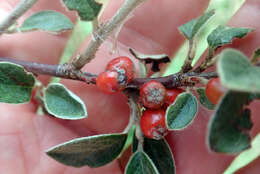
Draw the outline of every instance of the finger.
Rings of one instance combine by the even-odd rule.
[[[92,169],[88,167],[78,168],[68,167],[59,163],[47,156],[44,152],[49,148],[60,143],[79,137],[93,135],[93,133],[86,130],[82,131],[80,135],[69,129],[58,122],[54,121],[54,118],[45,116],[45,117],[38,116],[33,113],[26,107],[19,105],[1,104],[0,111],[0,151],[1,153],[0,160],[1,165],[0,169],[0,173],[11,173],[27,174],[42,173],[55,174],[59,173],[96,174],[100,173],[117,174],[121,174],[119,166],[115,161],[110,164],[96,169]]]
[[[177,167],[177,173],[179,172],[183,174],[196,173],[205,173],[218,174],[223,172],[228,166],[234,157],[235,156],[223,155],[212,152],[209,152],[208,148],[206,145],[207,127],[210,117],[212,113],[200,107],[200,111],[197,117],[194,121],[191,126],[186,129],[182,131],[170,133],[172,134],[167,138],[172,145]],[[236,40],[230,45],[227,47],[232,47],[240,50],[249,56],[251,55],[254,50],[260,46],[260,25],[257,21],[260,16],[259,8],[260,6],[259,1],[255,0],[248,0],[232,19],[229,23],[230,26],[243,27],[251,27],[257,29],[244,38]],[[259,105],[259,101],[257,101],[250,105],[252,113],[252,117],[254,125],[252,131],[252,136],[255,136],[260,130],[260,120],[258,116],[260,112]],[[241,170],[241,174],[255,174],[259,173],[259,164],[260,160],[256,160],[255,162],[251,164],[247,167]]]

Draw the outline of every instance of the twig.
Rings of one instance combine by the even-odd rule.
[[[192,66],[191,65],[193,60],[195,56],[195,52],[196,42],[195,44],[194,40],[189,40],[189,50],[187,55],[187,59],[186,57],[183,67],[182,65],[182,72],[185,73],[191,70],[192,68]]]
[[[209,48],[208,51],[207,57],[205,59],[200,65],[201,66],[199,66],[193,71],[196,72],[197,72],[197,73],[205,71],[208,67],[212,66],[213,64],[212,60],[214,55],[215,51],[213,48]]]
[[[15,8],[7,18],[1,23],[0,24],[0,36],[3,33],[7,32],[9,27],[13,25],[20,16],[21,16],[37,2],[39,0],[22,0]]]
[[[72,65],[77,69],[81,69],[85,64],[89,62],[94,58],[97,51],[100,46],[105,39],[111,34],[113,30],[119,26],[129,14],[132,10],[133,10],[139,5],[145,1],[146,0],[126,0],[124,4],[122,6],[116,13],[109,21],[109,22],[102,27],[102,26],[96,31],[95,35],[99,36],[94,38],[96,39],[92,39],[84,53],[78,58],[73,60]]]
[[[44,64],[19,60],[7,58],[1,58],[0,56],[0,62],[11,62],[22,66],[28,71],[33,73],[37,75],[38,74],[48,75],[58,77],[75,80],[82,81],[86,83],[95,84],[97,75],[73,69],[70,64],[64,64],[56,65]],[[156,80],[160,82],[167,88],[172,88],[184,86],[194,86],[197,82],[192,78],[195,77],[202,77],[208,79],[212,78],[217,77],[217,73],[215,72],[198,73],[194,72],[189,72],[187,73],[178,73],[163,77],[153,78],[135,78],[127,87],[128,89],[132,88],[133,89],[138,89],[145,83],[151,80]]]

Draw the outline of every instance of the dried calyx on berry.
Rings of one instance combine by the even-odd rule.
[[[123,57],[118,57],[114,59],[113,59],[108,63],[106,67],[106,71],[101,73],[97,78],[97,87],[102,91],[109,94],[124,90],[128,83],[130,83],[134,77],[134,65],[130,58],[121,56]]]
[[[153,109],[158,109],[162,107],[165,101],[166,93],[166,89],[160,82],[153,80],[152,80],[148,82],[144,84],[143,84],[140,90],[140,98],[142,102],[143,105],[148,108]]]
[[[128,83],[133,80],[135,71],[135,68],[133,63],[131,59],[127,57],[123,56],[115,58],[108,63],[106,67],[106,70],[112,70],[117,71],[120,75],[120,73],[125,76],[126,82],[127,83]]]
[[[164,137],[168,132],[165,121],[165,110],[161,109],[157,110],[152,110],[148,109],[144,111],[141,118],[140,123],[141,128],[144,135],[149,138],[158,140]]]

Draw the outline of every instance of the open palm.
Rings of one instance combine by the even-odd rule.
[[[117,160],[103,167],[94,169],[86,167],[80,168],[67,167],[53,160],[45,154],[45,150],[54,145],[79,137],[103,133],[109,133],[122,131],[126,125],[128,120],[129,110],[126,97],[122,94],[106,95],[100,92],[95,86],[69,80],[62,80],[64,84],[84,100],[88,109],[88,118],[80,121],[68,121],[60,120],[47,116],[38,116],[35,112],[35,106],[31,103],[19,105],[0,104],[0,173],[11,174],[37,174],[41,173],[54,174],[66,173],[81,174],[119,174],[123,173]],[[208,0],[187,0],[182,2],[175,0],[147,0],[147,2],[135,11],[132,18],[125,25],[120,34],[117,55],[128,55],[128,46],[147,53],[165,53],[172,55],[183,42],[183,38],[177,30],[178,26],[201,14],[208,4]],[[215,154],[208,151],[205,140],[209,112],[202,109],[193,124],[183,131],[170,133],[167,137],[175,157],[177,173],[182,174],[219,174],[227,167],[233,157]],[[60,35],[54,35],[38,32],[21,34],[7,35],[0,36],[0,57],[7,57],[33,61],[37,62],[57,64],[67,40],[69,33],[64,33]],[[259,21],[260,15],[260,3],[256,0],[248,0],[239,12],[235,15],[230,24],[234,26],[253,27],[257,30],[241,41],[237,41],[231,46],[238,48],[248,55],[260,44],[260,25]],[[112,42],[106,41],[97,53],[97,58],[89,64],[84,67],[85,71],[96,73],[103,71],[106,63],[116,55],[109,55]],[[76,18],[75,14],[64,10],[59,1],[48,1],[41,0],[25,15],[29,15],[36,11],[46,9],[60,11],[67,14],[74,22]],[[17,4],[19,0],[6,0],[0,3],[0,21]],[[110,2],[101,20],[106,20],[110,18],[123,2],[123,0],[119,0]],[[260,160],[256,160],[245,169],[241,170],[240,174],[255,174],[260,172]],[[257,118],[257,113],[260,113],[260,109],[255,107],[257,103],[252,104],[254,126],[253,135],[260,131],[260,118]],[[49,78],[45,76],[38,76],[46,85]]]

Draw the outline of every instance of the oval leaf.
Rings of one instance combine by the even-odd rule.
[[[190,124],[195,117],[197,113],[198,108],[198,104],[195,96],[192,94],[188,92],[187,92],[179,95],[173,104],[168,107],[166,113],[166,124],[169,130],[179,130],[184,128]]]
[[[173,155],[169,146],[165,139],[157,140],[156,140],[145,138],[143,148],[145,152],[151,159],[155,165],[158,170],[160,174],[175,174],[175,166],[174,162]]]
[[[23,67],[19,65],[7,62],[0,62],[0,102],[16,104],[20,103],[24,103],[29,101],[31,97],[31,92],[35,82],[34,76],[30,73],[25,71]]]
[[[200,31],[203,26],[205,26],[205,25],[215,13],[215,11],[213,10],[210,11],[204,14],[197,19],[194,19],[185,24],[180,26],[179,29],[184,36],[189,40],[192,40],[196,34]]]
[[[217,64],[217,68],[219,76],[220,76],[221,82],[223,85],[230,89],[241,91],[250,92],[256,92],[260,93],[260,71],[259,67],[256,67],[252,66],[250,62],[245,55],[244,55],[238,51],[231,49],[226,49],[221,53],[220,58]]]
[[[24,32],[27,31],[38,30],[54,32],[60,32],[65,30],[69,30],[73,28],[73,25],[71,21],[64,15],[55,11],[41,11],[39,12],[34,14],[25,20],[21,27],[20,26],[20,31]]]
[[[105,134],[103,135],[99,135],[93,136],[74,139],[70,141],[56,146],[51,148],[46,152],[49,156],[58,161],[64,164],[69,166],[80,167],[86,165],[90,167],[99,167],[105,165],[113,160],[119,155],[123,148],[128,134]]]
[[[45,107],[48,112],[49,113],[54,116],[63,119],[68,119],[72,120],[81,119],[87,117],[87,113],[84,102],[77,96],[74,94],[64,86],[62,84],[56,83],[52,83],[47,86],[44,96],[44,101]]]
[[[149,156],[155,165],[158,170],[160,174],[174,174],[175,172],[175,164],[174,160],[173,155],[169,146],[166,140],[164,139],[159,140],[155,140],[147,138],[144,138],[143,149],[145,153]],[[133,137],[132,151],[133,153],[137,151],[138,141],[135,135]]]
[[[248,109],[244,109],[244,105],[248,103],[250,95],[249,93],[243,93],[239,92],[229,91],[222,98],[209,124],[208,137],[208,142],[210,149],[216,152],[229,153],[231,154],[240,152],[250,147],[250,137],[248,133],[252,126],[250,119],[250,112]]]
[[[125,174],[159,174],[159,173],[152,161],[149,157],[148,155],[141,151],[138,151],[133,154],[128,163],[126,169]]]
[[[211,103],[206,95],[205,90],[205,88],[199,88],[196,90],[199,96],[199,100],[202,105],[206,108],[210,110],[213,110],[215,106],[213,105],[215,104]]]
[[[64,3],[69,10],[76,10],[79,15],[81,19],[82,20],[87,21],[91,21],[95,19],[98,15],[103,5],[96,2],[94,1],[96,0],[63,0]]]
[[[252,31],[253,31],[253,29],[247,28],[232,28],[225,26],[220,26],[213,30],[212,33],[208,36],[207,40],[210,48],[215,48],[226,44],[231,43],[234,38],[241,38],[245,36],[248,33]]]

